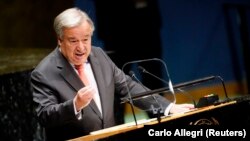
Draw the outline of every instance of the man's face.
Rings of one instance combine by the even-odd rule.
[[[61,49],[62,54],[69,60],[69,62],[75,65],[79,65],[86,61],[91,51],[91,40],[92,32],[91,27],[88,22],[84,22],[80,25],[72,28],[67,28],[63,29],[63,36],[62,38],[58,38],[58,43]]]

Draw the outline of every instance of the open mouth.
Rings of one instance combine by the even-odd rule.
[[[83,56],[85,54],[83,53],[76,53],[75,55],[79,57]]]
[[[85,53],[75,53],[76,58],[78,59],[82,59],[82,57],[83,57]]]

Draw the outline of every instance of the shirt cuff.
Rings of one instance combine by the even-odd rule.
[[[172,108],[172,107],[174,103],[170,103],[168,107],[165,109],[164,114],[166,116],[168,116],[171,108]]]

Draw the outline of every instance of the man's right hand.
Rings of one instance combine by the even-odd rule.
[[[91,86],[86,86],[82,88],[77,92],[77,94],[74,99],[75,104],[77,112],[78,112],[83,108],[87,106],[93,98],[95,91],[93,87]]]

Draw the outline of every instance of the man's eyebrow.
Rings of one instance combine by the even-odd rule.
[[[68,39],[77,39],[74,37],[68,37]]]

